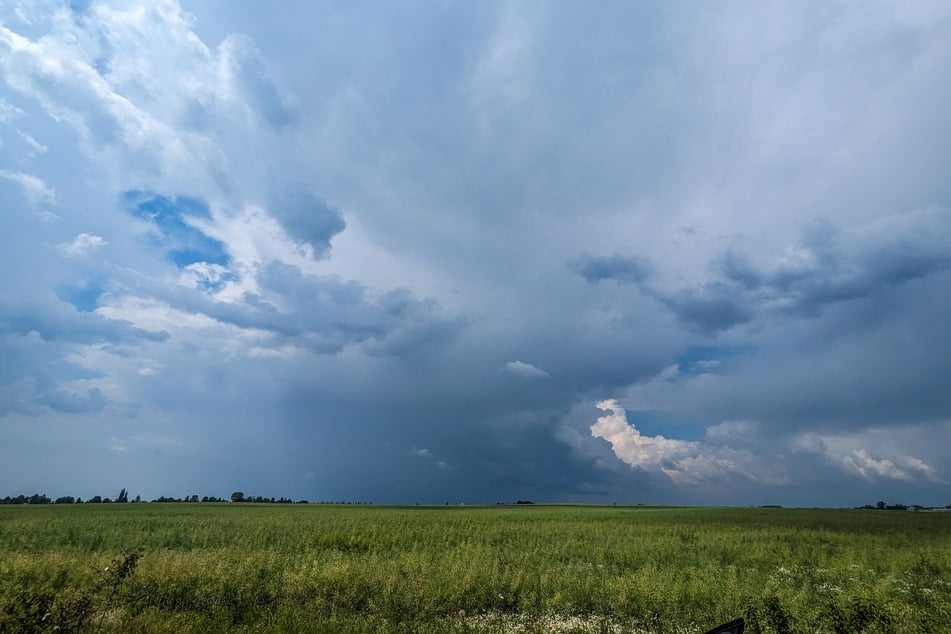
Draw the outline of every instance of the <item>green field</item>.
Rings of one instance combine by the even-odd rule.
[[[538,506],[397,508],[317,505],[195,504],[87,504],[0,507],[0,632],[31,631],[213,632],[217,631],[360,632],[700,632],[718,623],[745,615],[753,632],[951,632],[951,513],[831,510]]]

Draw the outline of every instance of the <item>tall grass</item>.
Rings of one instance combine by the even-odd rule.
[[[950,632],[951,620],[951,514],[871,511],[586,507],[576,506],[400,508],[306,505],[191,504],[0,507],[0,631],[15,631],[29,621],[28,604],[49,613],[39,630],[69,616],[69,606],[86,598],[92,616],[81,627],[88,631],[528,631],[600,631],[695,632],[745,614],[753,632]],[[100,573],[120,554],[141,551],[134,570],[104,599]]]

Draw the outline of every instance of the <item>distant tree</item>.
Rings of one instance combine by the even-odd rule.
[[[231,502],[245,502],[245,496],[244,492],[240,491],[236,491],[231,494]]]
[[[128,503],[128,496],[126,488],[122,488],[119,493],[116,499],[116,503]]]
[[[71,496],[61,496],[63,497],[58,497],[55,501],[56,504],[71,504],[75,503],[75,499]]]
[[[140,503],[141,501],[141,496],[137,494],[133,501],[136,503]]]
[[[102,503],[103,500],[102,500],[101,496],[97,495],[95,496],[94,496],[87,501],[90,503]]]
[[[876,507],[876,508],[881,510],[886,508],[886,502],[881,500],[877,502]]]

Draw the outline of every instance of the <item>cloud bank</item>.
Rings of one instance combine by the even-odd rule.
[[[0,478],[11,494],[104,495],[121,487],[144,496],[225,495],[239,488],[259,495],[411,503],[538,501],[854,505],[877,500],[947,505],[951,419],[949,311],[951,280],[951,128],[943,106],[951,101],[951,11],[941,2],[899,7],[820,3],[725,7],[613,2],[592,6],[495,3],[369,7],[289,3],[280,11],[230,2],[22,0],[0,9],[0,363]]]

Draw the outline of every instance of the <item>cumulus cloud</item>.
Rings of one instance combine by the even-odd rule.
[[[791,447],[795,450],[819,455],[825,460],[849,475],[872,482],[883,480],[912,481],[923,477],[929,481],[939,483],[944,481],[933,466],[918,458],[900,453],[893,448],[880,448],[888,455],[874,457],[866,447],[860,446],[864,439],[860,436],[824,436],[819,434],[809,433],[800,435],[792,440]],[[872,438],[865,438],[863,442],[874,442]]]
[[[550,376],[548,372],[528,363],[516,360],[507,362],[503,365],[503,369],[508,372],[524,378],[538,378]]]
[[[72,242],[60,244],[60,248],[65,255],[70,256],[77,256],[86,255],[108,244],[101,236],[85,233],[81,233]]]
[[[677,484],[698,484],[705,481],[735,477],[767,483],[783,482],[784,478],[774,478],[765,473],[756,472],[759,466],[749,453],[723,445],[667,438],[661,435],[645,436],[632,424],[628,421],[626,412],[614,399],[598,402],[597,407],[605,412],[590,428],[592,436],[609,442],[616,457],[633,468],[664,475]],[[712,440],[721,440],[732,435],[738,430],[749,429],[737,424],[721,425],[708,438]]]

